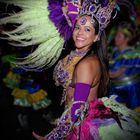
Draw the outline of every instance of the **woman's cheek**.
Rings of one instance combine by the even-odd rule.
[[[76,32],[73,32],[73,39],[75,42],[76,38]]]

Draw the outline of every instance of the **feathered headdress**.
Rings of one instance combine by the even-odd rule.
[[[98,21],[99,25],[99,34],[98,32],[99,36],[101,32],[106,28],[109,23],[112,16],[112,11],[113,11],[116,4],[116,2],[115,1],[103,0],[85,0],[82,5],[82,7],[80,11],[80,15],[91,15],[91,19],[94,24],[94,19],[96,19]]]
[[[72,33],[75,22],[80,9],[80,15],[86,14],[92,15],[92,17],[96,18],[99,24],[99,35],[106,27],[109,23],[112,15],[112,12],[115,6],[115,0],[32,0],[9,0],[3,1],[5,0],[0,0],[0,2],[4,2],[8,4],[13,4],[20,7],[21,11],[17,13],[14,13],[7,17],[0,19],[0,25],[3,24],[10,23],[18,25],[17,28],[12,31],[3,31],[3,34],[8,35],[5,39],[14,41],[10,44],[17,46],[29,46],[36,45],[38,46],[36,50],[25,58],[21,59],[23,61],[17,61],[16,64],[25,69],[37,71],[42,70],[53,65],[58,59],[61,53],[63,48],[64,42],[70,38]],[[116,0],[121,4],[124,4],[120,0]]]
[[[11,31],[3,31],[3,34],[7,35],[6,39],[11,41],[12,39],[12,45],[21,47],[22,46],[29,46],[36,45],[38,46],[36,50],[26,57],[22,59],[20,59],[15,63],[19,66],[25,69],[37,71],[42,70],[51,66],[57,61],[60,55],[63,48],[64,42],[70,38],[72,33],[73,27],[76,20],[77,15],[79,11],[79,7],[81,6],[80,1],[80,0],[35,0],[9,0],[3,1],[5,0],[0,0],[0,2],[3,2],[8,4],[12,4],[21,8],[21,11],[17,13],[14,13],[7,17],[0,19],[0,24],[12,23],[17,25],[18,24],[17,28]]]

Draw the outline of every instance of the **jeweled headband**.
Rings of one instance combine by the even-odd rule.
[[[83,5],[82,3],[82,7],[79,14],[80,16],[85,15],[91,15],[92,18],[90,19],[93,21],[91,21],[94,25],[95,20],[93,19],[96,19],[98,21],[99,25],[99,34],[98,32],[99,36],[101,32],[106,28],[110,21],[112,14],[112,12],[115,6],[115,1],[107,0],[84,0]]]

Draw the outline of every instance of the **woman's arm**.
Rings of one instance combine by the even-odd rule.
[[[86,103],[90,92],[91,86],[93,83],[97,83],[98,80],[99,82],[100,74],[100,67],[99,62],[97,58],[90,57],[85,59],[79,63],[75,70],[75,78],[74,76],[75,85],[74,100],[71,110],[71,118],[74,123],[77,119],[78,110],[79,110],[82,104]]]
[[[91,85],[95,83],[99,80],[100,76],[100,65],[99,61],[97,57],[87,57],[87,58],[81,61],[77,66],[75,70],[74,81],[77,83],[84,83],[89,84]]]
[[[83,105],[86,102],[89,95],[91,86],[93,82],[97,80],[96,78],[99,73],[100,70],[99,65],[97,61],[94,62],[92,58],[92,62],[90,59],[84,59],[86,60],[82,60],[77,66],[75,70],[74,78],[75,84],[74,92],[73,103],[70,108],[69,110],[65,111],[62,115],[56,128],[47,135],[44,138],[44,140],[49,140],[62,139],[66,137],[68,135],[76,121],[78,120],[78,113],[81,113],[77,111],[81,110],[80,109],[82,104]],[[37,140],[43,140],[42,137],[40,136],[35,137],[40,139]],[[35,134],[34,136],[36,136]]]
[[[117,78],[123,75],[126,70],[126,68],[121,68],[116,71],[109,71],[109,74],[110,78]]]

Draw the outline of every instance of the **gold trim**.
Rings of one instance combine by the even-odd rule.
[[[30,94],[27,95],[27,100],[31,103],[37,102],[43,99],[47,96],[47,92],[41,89],[39,91],[34,93]]]
[[[134,109],[134,110],[139,113],[140,113],[140,106],[139,106]]]
[[[28,91],[23,89],[15,88],[17,89],[14,89],[11,95],[12,95],[17,98],[26,98],[26,97],[28,93]]]

